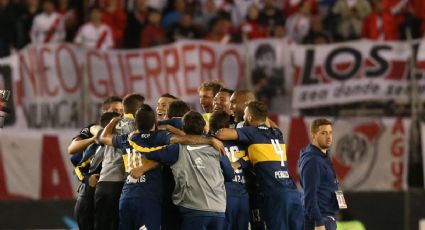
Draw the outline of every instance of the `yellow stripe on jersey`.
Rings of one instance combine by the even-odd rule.
[[[130,140],[128,140],[129,143],[132,148],[142,153],[145,153],[154,151],[159,150],[165,147],[166,147],[166,145],[162,146],[154,147],[145,147],[141,146],[134,142]]]
[[[280,144],[276,146],[272,144],[253,144],[248,147],[248,151],[250,162],[251,160],[252,165],[256,165],[258,163],[270,161],[281,162],[286,162],[287,159],[286,154],[286,145],[284,144]]]
[[[235,153],[235,158],[237,158],[237,159],[245,157],[246,154],[244,150],[242,150]]]
[[[83,173],[82,175],[81,168],[82,168],[86,167],[89,163],[90,165],[91,159],[90,157],[89,159],[88,159],[84,162],[76,167],[74,170],[79,180],[82,181],[84,178]]]
[[[228,157],[230,161],[231,162],[235,162],[240,159],[241,159],[241,158],[245,160],[244,157],[246,157],[246,154],[244,150],[240,150],[242,151],[230,152],[226,153],[226,154]]]
[[[133,114],[129,113],[124,114],[124,117],[130,119],[134,119],[134,118]]]
[[[203,114],[202,115],[202,116],[206,123],[208,124],[210,118],[212,113],[205,113]]]

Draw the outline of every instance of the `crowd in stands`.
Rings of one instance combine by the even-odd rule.
[[[425,30],[425,1],[421,0],[90,0],[86,1],[74,0],[0,0],[0,56],[8,56],[12,50],[22,48],[30,43],[73,42],[90,48],[107,49],[113,48],[128,49],[150,47],[174,42],[179,39],[198,39],[226,43],[239,43],[245,39],[272,38],[287,38],[299,44],[321,44],[366,38],[376,40],[405,40],[409,30],[413,38],[421,38]]]

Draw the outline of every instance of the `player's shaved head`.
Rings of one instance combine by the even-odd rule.
[[[252,91],[248,90],[238,90],[233,93],[230,99],[230,104],[231,102],[230,108],[233,113],[235,117],[236,121],[242,121],[243,119],[244,111],[247,105],[250,101],[255,101],[256,99],[255,95]]]
[[[255,93],[254,95],[253,91],[249,90],[242,90],[234,92],[236,93],[237,97],[239,97],[247,103],[247,102],[254,101],[256,100]]]

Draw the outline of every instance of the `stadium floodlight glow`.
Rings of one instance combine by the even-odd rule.
[[[3,128],[4,126],[4,122],[9,110],[6,105],[6,104],[9,100],[11,93],[11,91],[9,90],[0,90],[0,128]]]

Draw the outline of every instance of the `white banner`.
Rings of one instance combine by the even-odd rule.
[[[373,100],[388,100],[395,99],[406,102],[408,101],[409,91],[407,78],[409,65],[408,61],[411,55],[411,50],[408,43],[396,42],[383,42],[378,43],[365,40],[361,41],[317,46],[296,46],[294,49],[294,64],[295,68],[294,81],[293,108],[297,109],[364,101]]]
[[[410,125],[410,120],[406,119],[386,118],[345,118],[341,119],[329,118],[333,123],[333,143],[330,151],[332,160],[341,186],[345,191],[394,191],[407,189],[407,177]],[[309,133],[308,128],[313,118],[297,118],[279,117],[279,126],[287,135],[285,139],[287,143],[287,153],[289,169],[292,177],[299,182],[297,163],[299,156],[300,150],[309,144]]]
[[[15,89],[23,94],[18,94],[18,107],[22,105],[27,128],[51,128],[82,127],[83,120],[94,121],[99,115],[99,107],[102,101],[108,96],[115,95],[123,97],[130,93],[140,93],[146,97],[146,103],[155,106],[157,100],[162,94],[170,93],[191,104],[198,104],[198,87],[202,82],[213,79],[217,79],[223,82],[229,88],[238,88],[243,82],[243,55],[241,45],[224,45],[216,43],[197,41],[183,41],[167,46],[162,46],[157,48],[133,50],[114,50],[105,52],[96,50],[83,50],[70,44],[58,44],[35,47],[31,46],[19,52],[17,58],[13,59],[12,64],[14,68]]]
[[[70,156],[66,151],[72,137],[75,136],[78,130],[47,131],[41,132],[35,131],[5,128],[0,130],[0,200],[21,199],[73,199],[76,194],[78,182],[73,173],[74,169],[70,161]]]

